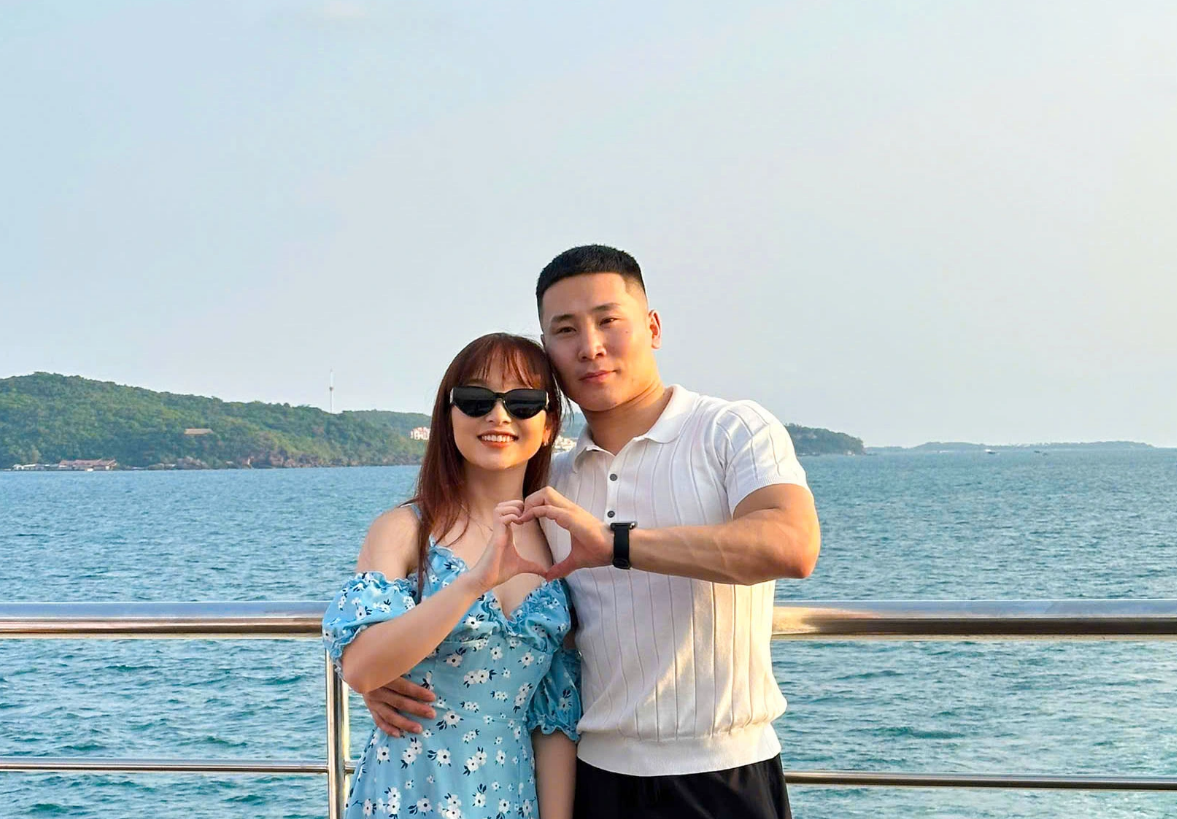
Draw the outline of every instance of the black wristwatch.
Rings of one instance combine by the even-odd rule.
[[[632,521],[612,522],[609,527],[613,532],[613,552],[612,565],[617,569],[627,570],[631,569],[630,556],[630,531],[636,527],[637,523]]]

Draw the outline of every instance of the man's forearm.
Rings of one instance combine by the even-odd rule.
[[[763,510],[750,513],[724,524],[707,526],[686,526],[655,529],[634,529],[630,534],[630,561],[633,568],[655,573],[688,577],[720,583],[750,585],[783,577],[804,578],[813,571],[821,543],[815,520],[796,521],[779,510]]]

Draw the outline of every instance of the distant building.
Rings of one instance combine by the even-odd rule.
[[[563,436],[558,436],[553,445],[554,452],[563,452],[568,451],[574,448],[577,440]]]
[[[117,461],[113,459],[103,459],[91,460],[80,459],[76,460],[63,460],[59,462],[57,467],[59,470],[82,471],[110,471],[117,465]]]
[[[214,431],[207,428],[188,428],[184,430],[184,436],[200,436],[210,434]]]
[[[429,439],[430,427],[418,427],[412,429],[409,434],[410,439],[426,441]]]

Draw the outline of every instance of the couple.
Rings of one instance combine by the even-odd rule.
[[[662,340],[661,318],[648,307],[641,270],[632,256],[610,247],[588,245],[563,252],[541,271],[536,290],[544,347],[503,333],[479,338],[461,351],[444,375],[433,409],[431,433],[413,501],[376,519],[363,546],[355,575],[324,614],[324,641],[348,684],[363,695],[378,725],[357,767],[346,816],[528,817],[790,817],[773,720],[785,710],[769,657],[775,579],[808,576],[816,562],[821,538],[812,498],[785,428],[757,403],[703,397],[660,381],[654,355]],[[573,450],[552,459],[552,442],[560,429],[561,390],[583,410],[588,425]]]

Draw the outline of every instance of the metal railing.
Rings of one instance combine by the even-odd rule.
[[[956,640],[1177,640],[1177,600],[1084,600],[1080,601],[986,601],[808,602],[776,606],[772,638],[790,640],[876,640],[899,641]],[[102,638],[111,639],[271,639],[319,637],[325,603],[299,601],[249,603],[0,603],[0,639]],[[341,818],[350,775],[347,690],[328,657],[325,661],[326,699],[326,760],[155,760],[42,757],[0,757],[0,771],[145,772],[258,774],[327,774],[329,819]],[[846,771],[786,771],[787,782],[797,785],[1161,791],[1177,791],[1177,777],[1151,777],[936,774]]]

